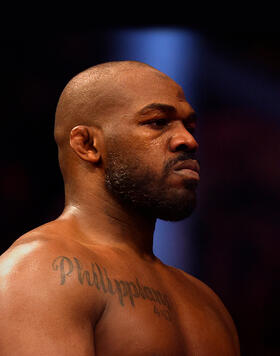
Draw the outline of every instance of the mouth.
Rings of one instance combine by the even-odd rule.
[[[175,165],[174,170],[177,171],[186,169],[194,171],[198,173],[200,172],[200,167],[198,161],[194,160],[184,160],[186,161],[179,162]]]
[[[176,174],[186,178],[186,179],[199,182],[200,181],[200,177],[199,173],[191,169],[180,169],[178,170],[177,170],[172,171]]]
[[[177,163],[173,169],[173,173],[174,173],[181,176],[186,178],[187,179],[195,182],[199,182],[200,181],[200,177],[199,173],[200,171],[200,167],[197,161],[193,160],[187,160],[185,161]]]

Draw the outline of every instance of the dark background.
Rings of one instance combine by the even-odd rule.
[[[199,71],[195,85],[196,95],[196,109],[199,114],[199,133],[201,169],[201,184],[199,190],[199,205],[195,213],[194,246],[196,266],[192,273],[209,285],[221,298],[233,317],[239,333],[242,355],[248,356],[279,355],[278,316],[279,308],[278,273],[279,269],[280,169],[280,41],[278,32],[215,32],[190,26],[187,30],[192,30],[201,37],[200,57],[198,61]],[[28,31],[15,35],[7,34],[2,41],[2,89],[4,93],[1,114],[1,225],[1,252],[5,251],[15,239],[29,230],[58,216],[63,207],[63,183],[58,167],[56,147],[53,138],[54,112],[60,93],[68,81],[77,73],[93,65],[110,60],[113,56],[112,35],[114,27],[100,28],[84,31],[60,31],[54,32]]]

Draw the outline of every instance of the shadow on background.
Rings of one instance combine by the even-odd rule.
[[[221,298],[233,317],[239,333],[242,354],[256,356],[280,354],[275,314],[278,309],[279,295],[276,291],[279,247],[280,155],[280,87],[279,83],[280,65],[280,44],[277,33],[227,33],[222,35],[184,28],[161,28],[168,37],[172,30],[192,39],[193,47],[187,48],[182,42],[171,57],[168,48],[154,57],[142,57],[146,38],[141,36],[142,46],[135,46],[137,36],[144,31],[159,31],[158,28],[143,28],[97,29],[83,33],[23,34],[18,38],[7,38],[3,49],[4,71],[3,75],[7,96],[2,111],[1,209],[2,223],[1,253],[5,251],[15,239],[27,231],[58,216],[63,208],[63,183],[58,167],[56,147],[53,138],[54,113],[58,98],[66,83],[77,73],[93,65],[110,60],[125,59],[131,56],[160,68],[168,63],[171,73],[173,69],[170,57],[177,59],[183,73],[174,72],[175,79],[183,86],[187,98],[199,114],[198,139],[200,143],[199,158],[201,162],[201,182],[198,192],[198,207],[192,217],[180,225],[170,224],[167,229],[157,230],[155,250],[166,263],[176,265],[207,283]],[[195,59],[190,68],[190,50],[195,54]],[[134,41],[133,52],[127,52],[127,46]],[[168,235],[159,242],[162,230]]]

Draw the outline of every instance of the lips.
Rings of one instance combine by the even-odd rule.
[[[185,160],[187,161],[178,162],[174,167],[172,172],[178,176],[178,175],[183,178],[183,179],[194,187],[196,187],[198,183],[200,180],[199,171],[200,173],[200,167],[197,161],[193,160]]]
[[[177,171],[183,170],[186,169],[194,171],[198,173],[200,172],[200,167],[197,161],[193,160],[187,160],[185,161],[179,162],[174,166],[174,170]]]

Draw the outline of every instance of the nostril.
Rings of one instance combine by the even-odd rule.
[[[188,148],[185,144],[181,144],[177,146],[175,150],[176,152],[179,151],[187,151],[188,149]]]

